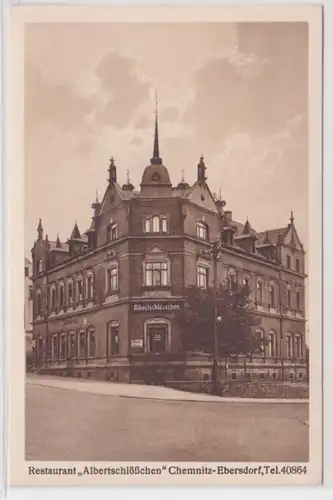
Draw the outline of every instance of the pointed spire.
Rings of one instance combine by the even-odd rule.
[[[59,236],[59,234],[57,234],[56,244],[56,248],[62,248]]]
[[[117,172],[115,163],[114,158],[115,157],[111,156],[110,161],[110,165],[108,170],[109,172],[109,183],[112,184],[116,183],[117,181]]]
[[[75,224],[73,230],[71,234],[71,238],[69,239],[81,239],[81,237],[80,232],[78,228],[77,221],[75,221]]]
[[[40,217],[38,226],[37,228],[38,238],[40,240],[44,239],[43,238],[43,231],[42,220]]]
[[[155,128],[154,141],[153,152],[153,156],[151,159],[151,164],[153,165],[162,164],[162,159],[160,158],[159,147],[158,123],[158,106],[157,93],[156,91],[155,106]]]
[[[185,181],[184,169],[182,167],[181,172],[181,180],[178,184],[176,189],[185,190],[189,188],[189,184]]]
[[[205,174],[206,168],[204,161],[204,157],[203,154],[201,154],[199,163],[197,167],[197,178],[199,182],[205,182],[207,178]]]
[[[249,222],[248,218],[247,218],[243,231],[243,235],[250,235],[252,230],[251,226]]]
[[[134,190],[134,186],[133,185],[130,181],[130,174],[129,169],[127,169],[126,174],[126,183],[122,186],[122,190],[127,191],[132,191]]]

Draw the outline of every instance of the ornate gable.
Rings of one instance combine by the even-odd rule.
[[[214,213],[218,213],[217,207],[213,197],[206,183],[201,185],[197,182],[190,191],[188,195],[189,201]]]

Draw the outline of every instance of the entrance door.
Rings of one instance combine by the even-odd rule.
[[[167,351],[168,326],[163,325],[152,325],[148,327],[148,338],[149,352],[154,353],[163,353]]]

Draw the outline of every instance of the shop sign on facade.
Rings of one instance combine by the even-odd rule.
[[[144,303],[134,303],[131,308],[132,312],[176,312],[180,311],[181,305],[180,303],[170,302],[167,303],[163,302],[146,302]]]

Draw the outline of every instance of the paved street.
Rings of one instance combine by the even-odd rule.
[[[26,460],[110,461],[243,461],[284,462],[308,460],[308,405],[304,403],[282,403],[186,401],[140,399],[109,394],[93,393],[88,383],[79,390],[39,385],[36,377],[26,385]]]

